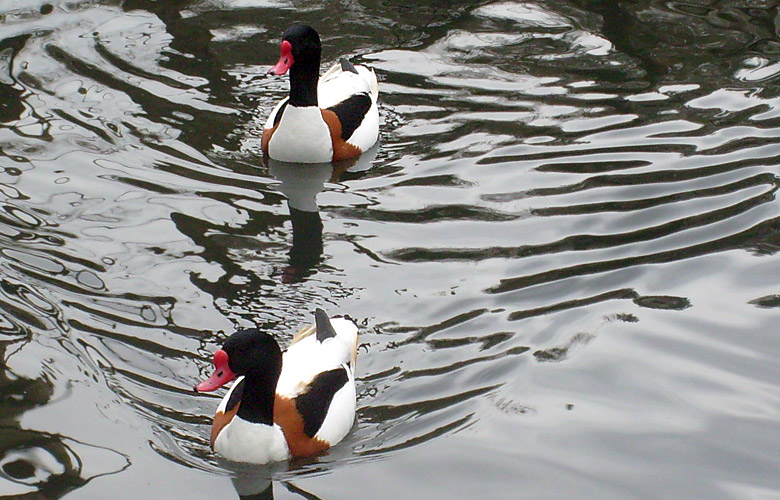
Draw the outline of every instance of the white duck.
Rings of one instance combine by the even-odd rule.
[[[241,330],[232,335],[214,355],[215,370],[211,377],[194,387],[197,392],[212,391],[239,377],[218,406],[211,430],[211,446],[220,456],[233,461],[260,464],[292,458],[316,455],[342,440],[353,426],[356,408],[356,394],[354,371],[357,353],[358,328],[349,317],[329,317],[321,308],[315,312],[316,326],[309,326],[297,334],[284,354],[272,336],[257,329]]]
[[[319,78],[321,45],[318,33],[310,26],[295,23],[283,33],[280,58],[276,65],[269,70],[269,74],[282,75],[290,71],[290,88],[289,97],[281,101],[271,112],[263,130],[261,145],[264,154],[275,160],[302,163],[314,163],[335,162],[355,157],[372,147],[378,140],[379,120],[377,103],[378,85],[375,73],[365,66],[352,64],[344,57]]]

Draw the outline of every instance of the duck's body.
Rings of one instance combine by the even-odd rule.
[[[344,438],[354,423],[356,398],[354,375],[357,340],[357,326],[347,318],[330,318],[319,308],[316,313],[317,325],[301,331],[283,355],[272,336],[255,330],[240,331],[229,338],[222,350],[217,351],[214,358],[215,372],[209,379],[196,386],[197,391],[212,391],[241,374],[218,407],[212,427],[211,438],[212,448],[223,457],[235,461],[259,464],[318,454]]]
[[[264,128],[261,143],[263,153],[275,160],[302,163],[320,163],[344,160],[358,156],[373,146],[378,140],[379,120],[377,103],[378,85],[374,71],[364,66],[354,65],[344,59],[330,68],[322,77],[318,77],[321,54],[321,48],[318,34],[310,27],[303,25],[295,25],[284,32],[279,62],[268,72],[279,75],[290,71],[290,95],[276,106],[270,114]]]

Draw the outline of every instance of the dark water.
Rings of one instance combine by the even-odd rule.
[[[0,497],[26,499],[237,498],[232,467],[219,462],[208,449],[209,422],[218,398],[192,394],[191,387],[208,371],[212,351],[238,326],[256,325],[275,332],[283,345],[317,306],[362,319],[358,421],[348,439],[318,459],[237,473],[241,493],[259,492],[270,478],[275,498],[364,499],[432,498],[773,499],[780,497],[780,205],[776,197],[780,181],[780,11],[775,1],[491,2],[321,2],[225,0],[179,1],[72,1],[4,0],[0,5],[0,348]],[[344,53],[376,68],[381,80],[382,144],[362,164],[293,170],[259,161],[259,126],[288,86],[286,78],[267,78],[264,71],[277,59],[279,33],[295,20],[310,22],[321,32],[328,64]]]

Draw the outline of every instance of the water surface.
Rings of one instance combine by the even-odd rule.
[[[10,1],[0,7],[0,383],[0,495],[4,498],[237,498],[270,488],[276,499],[519,498],[656,498],[773,499],[780,495],[780,315],[780,176],[780,46],[774,2],[533,2],[399,2],[183,1]],[[273,332],[284,346],[316,307],[361,320],[357,423],[347,439],[320,458],[261,468],[239,468],[219,461],[208,448],[209,423],[220,395],[195,395],[190,388],[209,371],[211,355],[237,327],[255,325]],[[287,79],[264,76],[278,55],[279,35],[293,21],[309,22],[322,33],[326,65],[345,53],[375,68],[381,81],[382,144],[359,164],[296,169],[262,162],[258,139],[266,115],[287,90]]]

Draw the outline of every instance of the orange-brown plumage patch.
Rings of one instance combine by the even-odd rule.
[[[345,141],[342,137],[342,128],[341,123],[337,115],[333,111],[326,109],[322,109],[321,114],[330,131],[333,148],[333,156],[332,161],[336,162],[352,158],[361,154],[362,150],[356,146]]]
[[[280,396],[277,394],[275,398],[274,415],[274,422],[280,426],[284,434],[292,457],[302,457],[313,456],[331,447],[329,442],[315,438],[311,438],[304,433],[304,423],[303,418],[296,408],[294,400]]]
[[[240,403],[235,405],[235,407],[226,412],[218,411],[215,415],[212,426],[210,441],[212,450],[214,449],[214,445],[218,435],[227,424],[231,421],[238,411]]]
[[[262,133],[261,142],[261,148],[264,154],[268,156],[268,147],[272,136],[278,127],[278,123],[269,129],[264,129]]]

